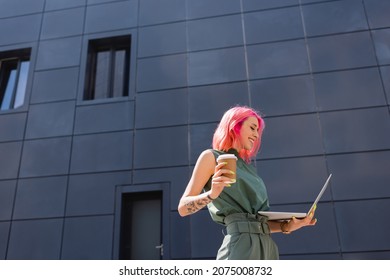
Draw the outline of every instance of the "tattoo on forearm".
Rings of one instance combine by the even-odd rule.
[[[203,198],[186,202],[185,204],[187,212],[191,214],[192,214],[198,211],[203,208],[212,201],[210,199],[206,197],[207,198]]]

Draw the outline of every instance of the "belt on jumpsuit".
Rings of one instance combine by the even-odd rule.
[[[226,230],[228,234],[239,233],[247,233],[260,234],[269,235],[271,231],[268,224],[268,218],[264,216],[246,213],[235,213],[225,217],[224,222],[226,226]]]

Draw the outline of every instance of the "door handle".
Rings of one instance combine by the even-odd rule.
[[[156,246],[155,247],[155,248],[160,250],[160,254],[162,258],[163,255],[163,246],[165,245],[161,244]]]

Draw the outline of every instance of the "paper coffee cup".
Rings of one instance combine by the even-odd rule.
[[[232,179],[236,179],[236,169],[237,157],[233,154],[224,154],[219,156],[218,155],[217,161],[218,163],[225,162],[226,162],[226,166],[222,168],[225,169],[227,169],[233,172],[234,172],[234,174],[228,173],[226,173],[223,175]]]

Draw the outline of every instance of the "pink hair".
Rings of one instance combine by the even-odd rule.
[[[243,149],[238,152],[241,158],[248,162],[255,157],[260,147],[261,143],[261,138],[263,130],[265,126],[264,120],[260,116],[256,111],[248,107],[244,106],[238,106],[232,108],[225,112],[214,134],[213,139],[212,145],[214,149],[227,152],[230,149],[234,147],[241,146],[240,139],[240,131],[243,123],[247,118],[252,116],[257,118],[259,125],[258,129],[259,135],[254,144],[252,150],[247,150]]]

